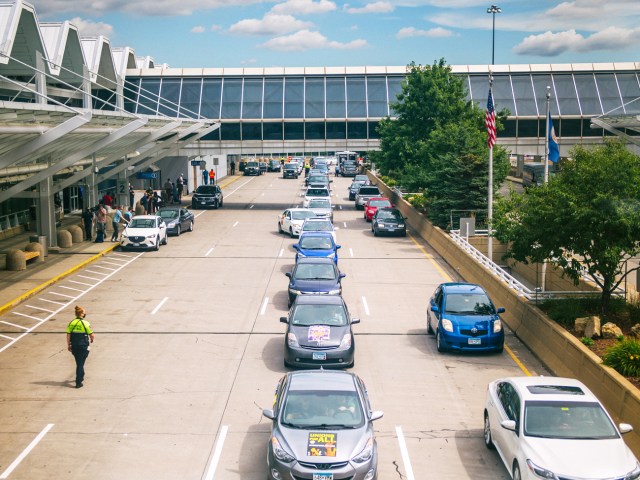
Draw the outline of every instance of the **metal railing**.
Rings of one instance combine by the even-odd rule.
[[[0,231],[8,230],[14,227],[21,225],[27,224],[30,220],[30,210],[22,210],[6,215],[0,216]]]

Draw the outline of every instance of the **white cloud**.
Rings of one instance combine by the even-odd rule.
[[[217,24],[212,24],[210,28],[211,31],[218,31],[222,30],[223,27],[222,26]]]
[[[345,4],[345,9],[347,13],[354,14],[379,13],[385,13],[392,12],[395,8],[393,4],[387,1],[376,1],[378,2],[369,3],[362,7],[349,7],[348,4]]]
[[[450,37],[453,36],[453,32],[449,30],[439,27],[434,28],[427,30],[423,30],[412,27],[406,27],[399,30],[396,35],[396,38],[423,37],[440,38]]]
[[[195,26],[189,31],[192,33],[194,33],[199,34],[204,32],[205,30],[206,29],[202,26]]]
[[[245,19],[238,22],[229,28],[229,32],[244,35],[276,35],[308,28],[314,25],[310,22],[305,22],[297,19],[290,15],[280,15],[271,13],[267,13],[262,19]]]
[[[304,51],[314,49],[325,49],[350,50],[363,48],[368,45],[366,41],[362,39],[358,39],[347,43],[342,43],[328,40],[325,36],[318,32],[314,32],[307,30],[302,30],[287,36],[282,36],[274,38],[260,45],[262,47],[279,51]]]
[[[90,20],[87,20],[77,17],[68,21],[78,28],[79,35],[82,37],[90,37],[101,36],[110,37],[113,35],[114,29],[111,25],[99,22],[94,22]]]
[[[287,0],[283,2],[276,4],[271,10],[272,13],[285,14],[289,14],[296,15],[294,14],[305,15],[325,13],[336,10],[337,8],[336,4],[332,1],[328,0],[319,0],[317,3],[312,0]]]
[[[640,28],[632,29],[625,29],[617,27],[610,27],[586,37],[578,33],[574,29],[556,33],[549,31],[542,34],[529,36],[513,48],[514,53],[522,55],[555,56],[568,52],[587,53],[597,51],[620,51],[635,45],[640,41]]]

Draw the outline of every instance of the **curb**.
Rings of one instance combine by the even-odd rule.
[[[119,246],[119,243],[111,246],[99,253],[87,259],[66,271],[43,283],[37,286],[13,300],[6,304],[0,307],[0,316],[8,310],[20,304],[24,301],[60,280],[66,277],[110,252]]]

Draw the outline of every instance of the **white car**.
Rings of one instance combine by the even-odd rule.
[[[311,217],[306,219],[302,225],[300,232],[300,235],[307,232],[330,232],[332,236],[335,244],[337,243],[336,234],[336,230],[332,222],[328,218],[316,217]]]
[[[333,223],[333,207],[331,203],[330,199],[315,198],[310,200],[309,203],[308,208],[314,212],[317,217],[321,217],[328,218]]]
[[[167,226],[162,217],[153,215],[139,215],[132,218],[131,222],[127,226],[122,233],[120,244],[122,250],[133,249],[148,249],[159,250],[160,245],[166,245],[168,241]]]
[[[484,442],[489,449],[495,448],[513,479],[594,480],[600,479],[617,480],[640,479],[640,464],[623,440],[621,434],[631,431],[633,426],[624,423],[616,426],[595,395],[583,383],[573,379],[553,377],[512,377],[495,380],[488,385],[484,417]]]
[[[298,174],[301,174],[303,170],[305,162],[304,157],[293,157],[291,160],[291,162],[293,162],[297,163],[298,167]]]
[[[306,208],[291,208],[284,210],[282,214],[278,215],[278,232],[281,233],[287,232],[292,238],[300,235],[301,228],[304,222],[307,218],[314,217],[315,213],[311,210]]]
[[[303,207],[307,208],[311,199],[319,198],[330,199],[331,196],[329,188],[325,187],[310,187],[306,189],[305,194],[301,194],[304,196]]]

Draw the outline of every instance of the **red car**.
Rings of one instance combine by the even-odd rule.
[[[364,209],[364,217],[367,222],[371,221],[378,208],[383,208],[394,207],[388,199],[381,197],[371,197],[366,203]]]

